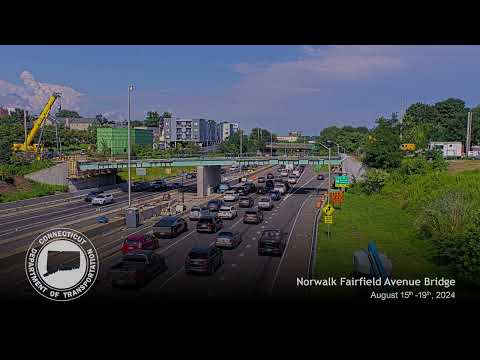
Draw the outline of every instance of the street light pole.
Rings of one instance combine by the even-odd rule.
[[[131,93],[133,90],[133,85],[129,85],[128,90],[128,120],[127,124],[128,130],[127,129],[128,137],[128,150],[127,148],[128,154],[128,206],[131,207],[131,149],[130,128],[131,107],[130,103],[131,97]]]
[[[273,134],[271,131],[271,136],[270,151],[270,156],[273,157]]]
[[[242,144],[243,134],[242,129],[239,128],[240,142],[240,159],[242,156]],[[240,161],[239,167],[239,171],[241,174],[242,168],[242,164]]]

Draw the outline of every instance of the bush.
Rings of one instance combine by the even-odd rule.
[[[380,192],[389,177],[389,173],[383,170],[377,169],[371,169],[366,172],[365,176],[365,180],[359,183],[360,187],[363,192],[367,194],[371,194]]]

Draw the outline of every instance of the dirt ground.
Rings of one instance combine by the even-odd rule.
[[[22,176],[15,176],[14,178],[14,182],[13,184],[9,184],[5,182],[4,181],[0,182],[0,194],[5,194],[18,191],[30,191],[31,189],[31,183]]]
[[[452,173],[468,170],[480,170],[480,160],[450,160],[452,161],[448,161],[448,171]]]

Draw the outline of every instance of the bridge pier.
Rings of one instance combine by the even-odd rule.
[[[204,197],[208,195],[208,187],[212,186],[213,187],[221,183],[221,166],[218,165],[214,166],[197,166],[197,196]]]

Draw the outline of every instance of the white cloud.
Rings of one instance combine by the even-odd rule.
[[[62,94],[60,101],[64,109],[79,111],[83,98],[87,94],[83,94],[70,87],[56,84],[43,83],[36,81],[33,75],[28,71],[23,71],[19,77],[23,82],[23,86],[12,84],[0,79],[0,104],[5,106],[14,107],[21,107],[31,111],[40,111],[47,101],[53,92],[58,92]]]

